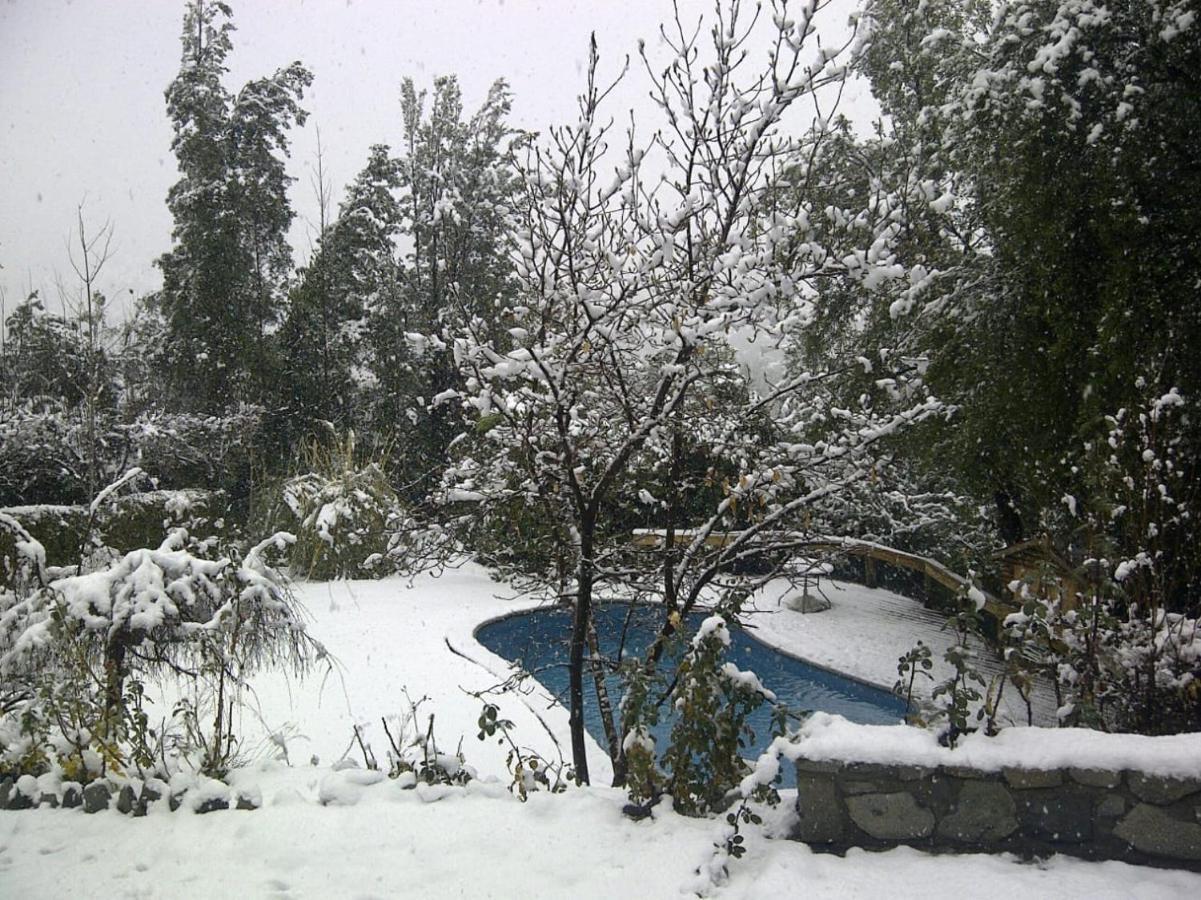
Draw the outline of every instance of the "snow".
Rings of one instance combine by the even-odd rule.
[[[475,642],[472,631],[483,621],[537,604],[535,598],[516,598],[477,567],[467,566],[434,579],[300,584],[298,589],[312,617],[311,630],[339,661],[334,669],[299,682],[279,675],[259,675],[241,717],[245,763],[231,773],[229,790],[205,781],[192,787],[195,797],[173,814],[161,801],[143,818],[129,818],[112,809],[88,816],[80,810],[48,809],[0,814],[0,895],[33,899],[73,895],[156,898],[261,897],[399,897],[648,898],[688,896],[698,883],[697,869],[714,864],[714,843],[724,835],[724,820],[679,817],[666,800],[638,823],[621,814],[626,794],[608,787],[604,756],[589,742],[595,786],[556,795],[537,791],[524,804],[508,791],[503,747],[475,739],[481,701],[468,695],[504,681],[508,665]],[[1010,856],[930,855],[905,848],[878,854],[852,851],[844,858],[815,853],[801,843],[779,839],[791,827],[790,795],[779,808],[766,812],[764,827],[743,825],[748,854],[729,863],[727,883],[713,890],[715,896],[741,899],[804,894],[815,898],[856,896],[1008,898],[1013,895],[1166,898],[1201,893],[1201,874],[1061,858],[1028,865]],[[381,763],[387,748],[379,718],[405,715],[409,699],[430,698],[419,706],[419,720],[432,711],[440,751],[452,753],[458,744],[479,778],[463,787],[413,785],[414,778],[387,779],[353,764],[360,756],[351,731],[356,723]],[[567,752],[567,715],[538,690],[528,696],[488,695],[514,724],[517,741],[557,760],[553,739]],[[878,649],[858,631],[857,640],[824,656],[863,675],[865,657],[895,667],[896,648]],[[254,813],[232,809],[197,815],[191,807],[207,794],[258,797],[264,805]],[[835,611],[798,618],[816,626],[842,616],[864,627],[881,623],[834,591]],[[811,728],[829,742],[847,730],[831,717],[820,717]],[[813,651],[809,628],[800,628],[798,650]],[[1078,742],[1075,765],[1092,750]],[[760,631],[781,616],[763,614]],[[1145,749],[1123,743],[1129,752],[1142,757]]]
[[[890,690],[898,678],[898,659],[920,640],[931,648],[933,681],[919,679],[915,684],[915,695],[928,696],[931,686],[947,677],[952,670],[942,657],[945,650],[956,641],[954,633],[945,627],[946,615],[925,608],[917,601],[892,592],[823,578],[809,590],[819,590],[833,603],[828,611],[804,614],[786,607],[782,600],[796,590],[786,581],[772,581],[752,597],[747,606],[745,620],[754,637],[812,663]],[[1050,685],[1037,685],[1033,698],[1034,723],[1049,725],[1056,723],[1056,703]],[[1003,670],[1003,663],[995,658],[981,642],[973,638],[969,645],[975,653],[973,663],[987,679]],[[1026,725],[1026,708],[1011,688],[1003,695],[1000,722]]]
[[[803,755],[811,759],[928,766],[955,765],[996,772],[1003,768],[1048,769],[1071,768],[1117,770],[1130,769],[1158,777],[1201,779],[1201,733],[1153,737],[1129,734],[1109,734],[1081,728],[1010,728],[991,738],[979,733],[962,736],[954,750],[941,746],[932,732],[902,725],[892,726],[857,725],[837,715],[816,713],[801,727]]]

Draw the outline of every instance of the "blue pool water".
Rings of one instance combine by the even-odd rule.
[[[755,671],[763,684],[777,695],[779,701],[795,711],[822,711],[840,714],[853,721],[865,724],[896,724],[904,715],[904,701],[888,692],[804,663],[777,651],[752,637],[742,628],[733,628],[727,658],[741,669]],[[571,610],[559,608],[544,608],[487,623],[478,629],[475,636],[485,647],[513,662],[518,662],[566,706],[568,681],[568,640],[571,628]],[[624,636],[624,657],[641,656],[656,633],[662,616],[662,608],[607,603],[594,610],[602,654],[614,659]],[[749,720],[757,739],[745,754],[753,760],[770,742],[771,708],[766,703]],[[585,681],[585,727],[602,746],[606,746],[590,672]],[[615,705],[621,698],[621,686],[616,676],[607,678],[611,700]],[[662,748],[671,725],[664,723],[654,732],[658,746]],[[706,614],[697,613],[687,619],[692,634]],[[791,767],[784,766],[784,787],[796,783]]]

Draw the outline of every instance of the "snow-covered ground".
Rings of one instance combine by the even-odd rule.
[[[683,818],[660,806],[653,820],[634,822],[622,816],[623,793],[604,787],[533,796],[525,805],[507,792],[503,748],[475,739],[481,702],[465,692],[484,690],[506,677],[506,663],[473,641],[472,629],[486,619],[532,604],[514,599],[476,567],[468,567],[410,587],[402,580],[300,585],[316,634],[340,660],[339,668],[298,681],[270,675],[256,681],[252,712],[244,713],[247,762],[231,779],[236,787],[260,792],[265,806],[256,812],[171,813],[160,803],[143,819],[51,809],[0,813],[0,897],[388,897],[668,897],[688,895],[697,884],[695,870],[710,857],[721,822]],[[929,855],[906,849],[876,854],[853,851],[844,858],[814,853],[802,844],[769,836],[787,832],[788,798],[760,832],[750,829],[748,855],[734,863],[718,896],[907,897],[1176,897],[1201,895],[1201,875],[1063,858],[1030,865],[1009,857]],[[365,737],[381,761],[387,745],[378,718],[406,710],[405,692],[433,715],[441,749],[453,752],[461,736],[464,755],[482,778],[464,788],[402,790],[397,781],[358,786],[366,772],[331,768],[339,758],[360,756],[351,742],[353,724],[365,725]],[[501,698],[502,714],[515,722],[517,739],[555,758],[554,739],[567,749],[567,716],[538,693]],[[915,639],[909,630],[898,648],[886,646],[883,631],[858,632],[840,655],[828,647],[816,660],[873,680]],[[604,782],[603,755],[593,748],[594,779]],[[820,625],[826,613],[805,618],[804,631]],[[759,616],[783,630],[783,616]],[[879,657],[876,670],[864,666],[868,656]],[[809,656],[810,648],[798,643],[793,650]]]
[[[946,615],[923,607],[919,602],[884,589],[870,589],[858,584],[822,579],[818,588],[831,602],[831,609],[818,613],[803,614],[787,608],[780,600],[796,590],[784,581],[772,582],[752,598],[745,621],[758,639],[815,663],[891,690],[898,677],[898,659],[921,639],[932,651],[934,681],[918,678],[914,691],[927,697],[933,684],[944,679],[951,670],[942,655],[955,639],[954,633],[945,627]],[[1056,706],[1052,686],[1039,684],[1032,698],[1034,724],[1054,725]],[[1026,708],[1009,684],[1002,696],[1002,723],[1027,724]],[[987,680],[1003,671],[1003,665],[981,642],[972,639],[976,667]]]

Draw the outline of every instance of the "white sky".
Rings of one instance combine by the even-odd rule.
[[[49,308],[58,309],[55,273],[73,279],[65,245],[81,200],[87,222],[97,226],[110,219],[114,227],[113,254],[99,285],[113,300],[159,287],[153,260],[169,247],[171,222],[164,200],[176,174],[163,93],[178,69],[183,0],[0,0],[0,286],[9,312],[32,288],[40,288]],[[438,74],[458,74],[467,110],[474,110],[495,78],[508,79],[514,93],[513,125],[535,130],[572,119],[591,32],[596,31],[606,71],[615,72],[626,53],[634,54],[639,36],[654,46],[658,23],[671,17],[671,0],[231,0],[236,27],[228,82],[233,88],[299,58],[314,72],[314,83],[302,102],[311,115],[304,129],[293,131],[292,200],[299,217],[292,236],[299,261],[306,258],[317,204],[309,181],[319,127],[336,199],[361,167],[372,142],[400,146],[399,84],[406,75],[425,86]],[[627,84],[609,111],[619,117],[629,107],[647,111],[645,74],[633,62]],[[712,18],[712,0],[679,0],[686,16]],[[828,23],[836,30],[845,24],[849,0],[838,0]]]

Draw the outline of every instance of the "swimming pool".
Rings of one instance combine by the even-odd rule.
[[[731,628],[731,644],[726,657],[741,669],[754,671],[766,687],[775,693],[780,701],[796,711],[821,711],[836,713],[861,724],[896,724],[904,717],[905,702],[889,692],[802,662],[751,637],[746,629]],[[568,608],[550,607],[512,615],[480,626],[475,633],[478,640],[490,650],[532,672],[543,686],[566,706],[568,690],[568,645],[572,613]],[[642,655],[657,632],[663,609],[649,605],[603,604],[594,610],[602,655],[613,657],[623,645],[625,657]],[[585,680],[585,727],[602,746],[606,745],[590,671]],[[765,703],[749,720],[757,740],[747,754],[752,759],[770,743],[771,707]],[[621,686],[616,676],[607,677],[611,700],[615,705],[621,698]],[[654,731],[657,743],[662,750],[671,726],[665,722]],[[706,614],[697,612],[688,618],[689,631],[694,632]],[[791,767],[785,766],[785,787],[796,783]]]

